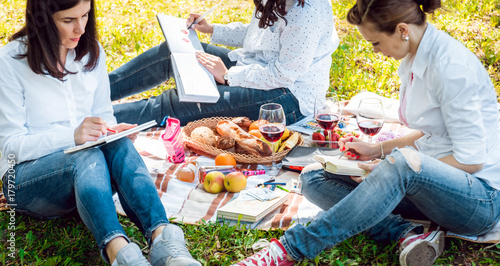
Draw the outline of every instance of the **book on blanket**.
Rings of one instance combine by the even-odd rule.
[[[349,160],[345,158],[338,158],[338,156],[315,155],[314,158],[318,161],[323,164],[325,171],[336,174],[343,175],[358,176],[362,176],[366,175],[366,171],[360,168],[357,164],[360,161],[354,160]]]
[[[90,148],[95,147],[106,144],[119,139],[121,138],[129,135],[149,128],[157,124],[155,120],[153,120],[148,122],[127,130],[117,133],[103,137],[102,137],[96,141],[87,142],[81,145],[75,146],[64,150],[64,153],[72,153]]]
[[[231,201],[222,207],[217,211],[217,217],[232,220],[239,220],[245,222],[249,222],[254,223],[259,221],[267,215],[278,208],[285,203],[288,198],[289,193],[282,191],[277,190],[273,192],[279,195],[273,199],[267,201],[263,201],[255,199],[250,200],[237,198]]]
[[[171,53],[171,58],[174,76],[179,96],[179,101],[184,102],[192,102],[213,103],[217,102],[220,97],[213,75],[203,66],[197,60],[195,54],[196,50],[204,51],[196,33],[193,29],[188,30],[186,26],[186,19],[179,18],[158,13],[157,18],[166,40],[166,42]]]

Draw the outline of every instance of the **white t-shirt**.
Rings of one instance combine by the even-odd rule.
[[[400,90],[401,106],[407,105],[399,120],[407,122],[408,127],[423,131],[424,136],[416,141],[416,147],[423,153],[438,159],[451,154],[461,164],[484,164],[483,170],[474,174],[496,189],[500,189],[500,142],[499,119],[496,92],[488,74],[478,58],[462,44],[445,33],[436,29],[433,25],[428,24],[413,62],[408,57],[403,60],[398,71],[402,84]]]
[[[4,175],[7,169],[7,158],[14,158],[16,164],[39,158],[75,145],[74,138],[74,131],[87,116],[102,117],[110,125],[116,124],[111,104],[109,79],[106,68],[104,49],[100,46],[100,56],[96,68],[89,72],[83,72],[83,68],[88,59],[87,55],[79,61],[74,61],[76,54],[74,50],[70,50],[66,58],[66,68],[77,74],[69,74],[64,78],[64,82],[50,76],[35,74],[28,65],[27,58],[15,59],[14,56],[26,53],[26,46],[21,41],[12,41],[0,49],[0,149],[2,156],[0,160],[0,178]]]
[[[237,61],[237,66],[229,68],[228,81],[229,85],[264,90],[268,90],[282,87],[288,88],[299,101],[301,113],[305,115],[313,113],[315,97],[321,93],[325,93],[329,86],[329,74],[332,61],[331,55],[339,45],[339,39],[335,29],[331,3],[327,0],[306,1],[304,7],[297,6],[297,0],[288,0],[287,5],[288,12],[285,17],[287,22],[280,18],[272,27],[262,29],[258,27],[259,20],[253,14],[250,24],[234,23],[223,25],[215,24],[211,41],[212,43],[228,45],[242,48],[231,51],[228,55],[232,61]]]

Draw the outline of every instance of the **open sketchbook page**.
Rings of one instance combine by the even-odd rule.
[[[211,73],[202,66],[199,68],[193,68],[194,65],[199,65],[197,60],[194,56],[187,54],[177,53],[172,55],[172,60],[174,69],[174,73],[177,86],[184,88],[179,91],[180,101],[197,102],[217,102],[220,96],[219,92],[216,88],[215,82]],[[180,86],[179,83],[183,83]]]
[[[165,37],[168,46],[171,52],[171,56],[174,75],[175,80],[179,96],[179,101],[184,102],[213,103],[217,102],[220,96],[214,77],[208,70],[197,61],[195,53],[197,50],[204,51],[196,33],[194,30],[187,30],[186,23],[186,19],[160,14],[157,17]]]
[[[178,18],[162,14],[158,14],[157,17],[160,24],[162,30],[164,34],[167,39],[167,43],[169,48],[172,53],[183,53],[194,54],[196,50],[204,51],[199,40],[195,30],[187,30],[186,23],[186,19],[182,18]]]
[[[88,142],[84,143],[84,144],[69,148],[65,150],[64,149],[64,153],[71,153],[90,148],[99,146],[116,140],[137,132],[144,130],[153,126],[157,125],[156,121],[154,120],[153,120],[146,123],[142,124],[138,126],[124,131],[103,137],[97,140],[98,141]]]
[[[318,161],[324,165],[324,170],[333,173],[343,175],[362,176],[366,175],[366,171],[360,168],[357,163],[361,161],[355,160],[349,160],[345,158],[339,159],[338,156],[333,156],[315,155],[314,158]]]

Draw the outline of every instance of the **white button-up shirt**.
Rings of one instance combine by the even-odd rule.
[[[288,0],[287,5],[288,12],[285,17],[287,22],[280,18],[272,27],[262,29],[258,27],[259,20],[253,14],[250,24],[232,23],[225,25],[215,24],[211,42],[242,48],[231,51],[228,55],[232,61],[237,61],[237,66],[229,68],[228,81],[230,85],[263,90],[268,90],[282,87],[288,88],[299,101],[301,113],[305,115],[313,113],[315,96],[319,94],[325,93],[329,86],[329,73],[332,61],[331,56],[340,43],[335,29],[331,3],[327,0],[306,1],[304,7],[297,6],[297,0]]]
[[[488,74],[478,58],[462,44],[445,33],[437,29],[429,23],[412,64],[411,58],[404,58],[398,71],[402,84],[400,90],[400,96],[401,106],[406,105],[400,121],[406,121],[409,127],[423,132],[424,136],[416,141],[416,147],[423,153],[436,158],[452,155],[459,162],[466,165],[477,164],[484,164],[483,170],[475,174],[496,189],[500,189],[500,140],[499,121],[496,92]]]
[[[97,67],[92,71],[83,73],[83,67],[88,59],[87,55],[79,61],[75,61],[75,50],[70,50],[66,58],[66,68],[77,74],[69,74],[61,81],[50,76],[35,74],[28,65],[27,59],[14,59],[16,55],[26,53],[26,47],[21,41],[12,41],[0,49],[0,148],[2,156],[0,160],[0,178],[7,169],[7,158],[15,158],[16,163],[33,160],[75,145],[74,136],[74,131],[86,117],[101,117],[110,125],[116,124],[110,99],[110,86],[106,67],[104,51],[100,45],[100,55]]]

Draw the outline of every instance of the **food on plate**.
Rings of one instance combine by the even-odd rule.
[[[246,132],[233,122],[227,120],[219,121],[216,128],[218,133],[222,136],[229,136],[233,138],[239,146],[247,151],[252,154],[262,156],[270,156],[272,153],[270,146],[261,140],[254,136]]]
[[[205,177],[204,184],[203,183],[204,188],[207,192],[215,194],[220,192],[224,190],[224,181],[225,175],[222,173],[218,171],[213,171],[208,173]]]
[[[299,137],[299,133],[297,132],[295,132],[283,143],[278,151],[279,152],[283,151],[286,148],[292,149],[298,142]]]
[[[218,166],[227,165],[231,165],[236,166],[236,162],[235,158],[231,155],[226,153],[222,153],[218,155],[217,155],[215,159],[215,165]]]
[[[244,129],[245,128],[249,128],[252,122],[251,121],[248,117],[235,117],[237,118],[233,118],[231,121],[236,124],[240,127]]]
[[[213,131],[209,128],[204,126],[201,126],[196,128],[192,131],[190,136],[193,141],[197,141],[211,146],[215,146],[216,144],[216,137]]]
[[[237,193],[245,189],[247,182],[247,180],[244,174],[240,172],[236,171],[237,172],[232,172],[227,174],[224,179],[224,186],[227,191]]]
[[[260,125],[270,123],[266,120],[257,120],[250,124],[248,131],[252,130],[259,130],[259,127]]]
[[[222,149],[224,150],[229,149],[235,146],[235,141],[232,137],[228,136],[217,136],[216,145],[217,148]]]
[[[260,139],[261,137],[262,139],[262,135],[260,131],[261,130],[255,129],[251,130],[248,132],[248,133],[255,136]]]

